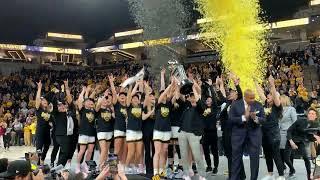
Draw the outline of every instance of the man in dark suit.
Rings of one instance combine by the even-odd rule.
[[[257,180],[258,176],[259,168],[259,152],[261,145],[261,140],[262,136],[261,129],[261,123],[265,120],[265,116],[264,111],[262,104],[255,100],[255,93],[251,90],[246,90],[244,94],[244,98],[236,101],[232,104],[229,114],[230,121],[232,122],[232,135],[231,139],[232,145],[232,161],[231,180],[240,180],[241,159],[242,159],[245,146],[247,146],[247,149],[250,156],[251,180]]]

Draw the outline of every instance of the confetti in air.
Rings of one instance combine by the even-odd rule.
[[[213,49],[219,50],[221,55],[224,66],[226,71],[229,71],[235,74],[240,78],[242,87],[245,88],[255,89],[254,80],[255,79],[260,82],[264,79],[266,66],[266,51],[267,45],[266,36],[267,32],[264,27],[265,23],[259,18],[260,8],[258,0],[196,0],[198,4],[200,12],[207,21],[201,24],[201,34],[205,43]]]
[[[189,11],[186,10],[185,0],[127,0],[129,3],[129,8],[132,16],[135,22],[140,28],[144,29],[143,37],[143,41],[148,41],[151,43],[146,43],[147,48],[145,49],[147,54],[152,58],[151,65],[154,71],[159,71],[161,66],[166,65],[168,61],[174,59],[178,60],[184,57],[185,55],[182,50],[185,45],[185,42],[178,43],[174,44],[166,44],[159,41],[155,42],[149,40],[161,39],[171,37],[183,36],[187,34],[185,29],[188,25],[189,17]],[[151,45],[153,44],[164,44],[162,45]]]

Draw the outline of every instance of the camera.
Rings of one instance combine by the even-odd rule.
[[[109,153],[108,158],[105,163],[105,166],[109,166],[110,172],[113,176],[114,175],[118,173],[118,162],[119,164],[118,155],[116,154],[110,154]]]
[[[95,161],[91,160],[90,161],[86,161],[86,163],[89,168],[89,173],[87,178],[88,180],[93,179],[95,179],[99,174],[100,173],[97,169],[97,165]]]

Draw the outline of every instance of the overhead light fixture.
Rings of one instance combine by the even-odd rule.
[[[135,35],[140,34],[142,34],[144,30],[142,29],[139,29],[135,30],[127,31],[123,32],[119,32],[114,34],[115,37],[122,37]]]
[[[311,0],[310,2],[310,6],[320,5],[318,4],[320,4],[320,0]]]
[[[271,29],[275,29],[282,28],[291,27],[305,25],[309,24],[309,18],[301,18],[299,19],[295,19],[291,20],[281,21],[273,23],[270,24]]]
[[[81,40],[83,39],[82,35],[71,34],[67,34],[59,33],[48,32],[47,35],[47,37],[59,38],[66,39],[72,39]]]
[[[120,49],[129,49],[141,47],[144,47],[144,43],[142,42],[136,42],[132,43],[129,43],[120,45],[119,48]]]
[[[269,27],[264,27],[267,29],[275,29],[279,28],[292,27],[296,26],[305,25],[309,24],[309,18],[302,18],[298,19],[294,19],[290,20],[282,21],[271,23],[270,22]],[[197,20],[197,24],[199,24],[208,23],[213,21],[213,19],[209,18],[202,18],[204,19],[199,19]],[[259,28],[263,27],[262,26],[260,27],[254,27],[254,29]],[[320,0],[316,0],[319,1],[320,3]]]

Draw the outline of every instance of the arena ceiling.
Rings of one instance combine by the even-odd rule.
[[[85,37],[87,42],[92,45],[98,41],[110,36],[113,32],[126,30],[135,26],[130,16],[127,3],[127,0],[40,0],[29,0],[25,1],[15,0],[9,0],[0,6],[0,20],[1,24],[0,33],[0,43],[7,43],[32,44],[35,39],[49,31],[81,34]],[[264,15],[268,20],[273,21],[290,17],[299,7],[308,5],[309,0],[260,0],[264,11]],[[192,0],[184,0],[188,3],[192,3]]]

